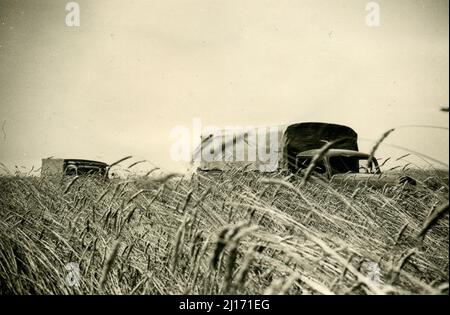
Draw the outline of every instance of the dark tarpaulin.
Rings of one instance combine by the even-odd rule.
[[[288,126],[285,132],[285,143],[284,150],[285,160],[290,168],[294,165],[296,165],[296,157],[298,153],[322,147],[325,143],[340,139],[343,139],[332,148],[338,149],[345,149],[358,151],[357,138],[357,133],[351,128],[346,126],[335,124],[309,122],[307,123],[299,123]]]

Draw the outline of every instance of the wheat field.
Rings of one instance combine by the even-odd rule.
[[[305,183],[296,176],[280,173],[267,175],[236,169],[229,172],[216,174],[200,173],[189,175],[144,176],[106,181],[93,177],[71,177],[63,179],[48,179],[30,176],[0,176],[0,294],[306,294],[448,294],[449,264],[448,171],[424,170],[409,170],[419,184],[413,189],[398,186],[375,189],[364,186],[346,185],[337,187],[317,177],[312,177]],[[71,268],[74,263],[77,267],[76,283],[71,282]]]

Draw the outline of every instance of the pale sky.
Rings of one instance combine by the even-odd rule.
[[[128,155],[150,160],[153,164],[168,170],[183,171],[187,164],[172,161],[168,152],[173,142],[169,132],[177,125],[192,126],[193,118],[200,118],[204,124],[225,127],[229,125],[275,125],[306,121],[319,121],[345,124],[355,129],[360,138],[360,150],[369,152],[373,143],[364,139],[376,139],[386,130],[403,125],[429,125],[449,128],[449,115],[439,110],[449,104],[449,62],[448,1],[380,0],[381,26],[368,28],[366,21],[366,0],[148,0],[102,0],[78,1],[81,11],[81,27],[68,27],[65,23],[65,0],[0,0],[0,122],[2,126],[0,137],[0,161],[12,169],[16,165],[40,167],[42,157],[85,158],[111,162]],[[416,128],[403,128],[393,133],[386,141],[425,154],[448,164],[448,130]],[[377,155],[398,157],[406,153],[382,145]]]

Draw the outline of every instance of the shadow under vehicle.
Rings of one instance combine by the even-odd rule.
[[[41,177],[68,176],[85,176],[90,175],[102,177],[107,179],[108,164],[103,162],[90,160],[78,159],[45,158],[47,159],[42,159]]]

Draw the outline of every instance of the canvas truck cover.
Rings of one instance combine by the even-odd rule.
[[[41,175],[44,176],[55,176],[62,175],[64,172],[64,159],[51,158],[42,159]]]
[[[280,142],[281,144],[284,131],[284,127],[260,127],[256,128],[237,128],[220,130],[210,133],[206,133],[201,136],[201,143],[194,152],[193,157],[193,162],[197,165],[199,170],[228,170],[232,168],[244,168],[248,170],[268,172],[276,171],[279,167],[278,163],[281,159],[282,152]]]
[[[248,170],[258,170],[264,172],[272,172],[281,168],[286,169],[295,164],[296,155],[301,152],[322,147],[328,141],[340,139],[345,139],[333,148],[345,149],[357,151],[357,133],[352,129],[342,125],[323,123],[308,122],[295,124],[271,127],[238,128],[220,130],[204,133],[201,137],[201,143],[193,153],[193,163],[201,170],[228,170],[232,168],[244,168]]]
[[[283,166],[290,166],[295,165],[295,160],[297,155],[302,152],[315,149],[321,148],[326,142],[330,142],[336,140],[342,140],[334,146],[333,149],[344,149],[358,151],[357,134],[352,128],[346,126],[335,124],[309,122],[290,125],[286,128],[284,135],[283,152]]]

